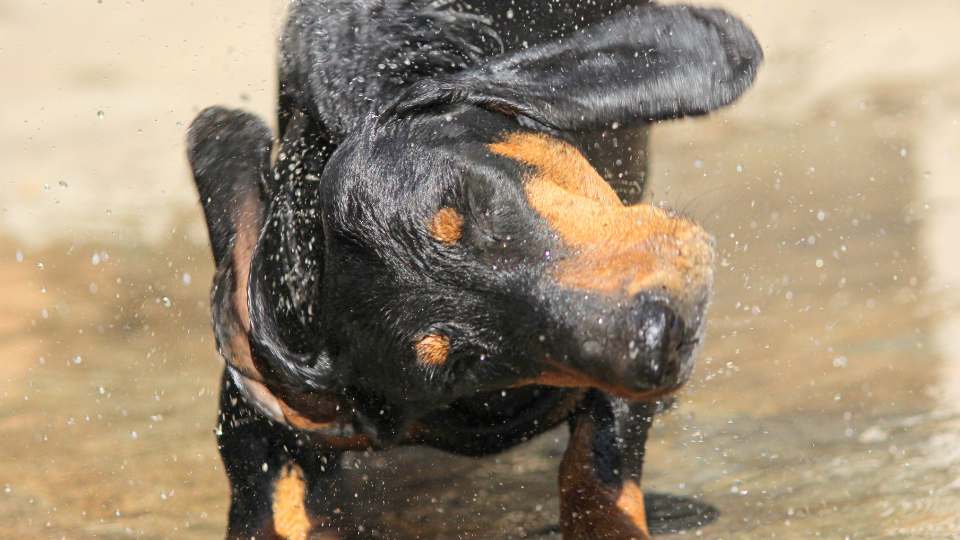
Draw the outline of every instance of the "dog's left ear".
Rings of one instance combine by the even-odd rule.
[[[444,104],[470,103],[512,115],[527,117],[551,129],[562,130],[600,129],[616,122],[623,125],[703,114],[731,103],[752,84],[764,54],[753,34],[740,20],[721,10],[674,5],[668,6],[651,5],[622,10],[605,21],[567,37],[517,52],[496,57],[484,65],[449,76],[418,81],[393,105],[391,113],[401,115]]]
[[[283,273],[275,254],[282,252],[283,231],[278,228],[280,212],[268,189],[272,136],[268,127],[255,116],[245,112],[213,107],[202,111],[189,128],[188,155],[206,219],[217,270],[211,304],[214,330],[220,352],[227,364],[233,381],[251,404],[272,419],[304,429],[316,429],[336,420],[337,402],[323,389],[329,367],[324,349],[317,347],[308,351],[297,347],[300,343],[286,334],[314,334],[303,331],[290,314],[297,306],[292,305],[289,292],[277,273]]]

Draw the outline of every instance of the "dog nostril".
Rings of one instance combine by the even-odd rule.
[[[674,349],[678,349],[683,345],[685,332],[686,328],[683,319],[671,313],[669,319],[669,339],[666,340],[669,346]]]
[[[672,316],[669,310],[664,306],[658,303],[651,305],[647,305],[640,309],[636,316],[639,318],[638,324],[637,335],[643,347],[649,350],[656,350],[661,348],[670,329]]]
[[[627,357],[631,361],[641,360],[641,364],[636,364],[635,369],[640,369],[646,379],[656,384],[671,377],[679,368],[677,361],[680,357],[677,353],[682,346],[685,332],[685,322],[671,307],[661,301],[644,299],[629,313],[632,320],[632,339],[628,342]]]

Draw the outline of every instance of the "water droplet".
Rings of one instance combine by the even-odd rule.
[[[826,211],[820,210],[817,214],[817,219],[822,222],[826,219],[827,215]]]
[[[582,350],[585,356],[592,357],[599,356],[603,351],[602,345],[598,342],[593,340],[588,340],[582,344]]]
[[[168,297],[165,296],[161,298],[161,301],[164,306],[164,307],[168,308],[172,306],[172,300]]]
[[[83,356],[77,355],[73,358],[73,363],[76,365],[81,365],[83,360],[82,357]]]
[[[823,259],[817,258],[815,264],[817,268],[821,268],[824,266],[824,262]]]
[[[862,432],[858,439],[860,443],[867,444],[876,443],[886,441],[890,434],[885,430],[877,426],[871,426]]]
[[[98,120],[103,120],[105,116],[105,114],[103,110],[98,110],[96,114]]]
[[[185,272],[184,272],[182,276],[182,282],[184,286],[190,285],[192,281],[192,277],[189,273]]]

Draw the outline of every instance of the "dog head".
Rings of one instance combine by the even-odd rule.
[[[281,170],[301,170],[300,181],[268,186],[263,157],[257,162],[259,194],[236,196],[221,209],[206,203],[207,217],[232,223],[232,291],[221,304],[233,306],[236,332],[221,332],[221,344],[237,334],[248,337],[250,361],[229,352],[228,359],[280,400],[279,412],[319,420],[330,412],[316,412],[317,396],[342,395],[376,434],[394,431],[416,416],[477,392],[531,385],[596,388],[630,399],[651,399],[680,387],[689,377],[712,284],[713,240],[696,223],[672,211],[644,204],[626,206],[564,134],[583,130],[608,129],[704,113],[733,101],[751,84],[762,54],[750,31],[723,11],[651,6],[627,11],[602,24],[560,41],[501,56],[460,72],[422,79],[396,93],[373,114],[338,122],[350,126],[333,148],[283,146],[276,166]],[[221,118],[194,124],[196,139],[210,140],[227,123]],[[322,166],[310,167],[309,156],[325,151]],[[232,155],[254,155],[233,145]]]

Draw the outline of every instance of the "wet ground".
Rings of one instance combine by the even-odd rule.
[[[714,524],[661,538],[960,538],[960,250],[960,53],[943,45],[960,13],[955,3],[930,1],[921,13],[897,2],[799,2],[773,7],[759,0],[720,2],[747,17],[767,48],[768,62],[757,86],[736,109],[715,117],[659,128],[654,132],[651,198],[684,209],[716,234],[722,255],[709,335],[693,381],[654,428],[645,482],[648,489],[704,500],[721,511]],[[0,67],[24,83],[1,89],[0,140],[5,162],[0,188],[0,538],[215,538],[224,530],[227,488],[213,439],[218,370],[205,306],[211,267],[181,150],[182,126],[199,106],[218,101],[268,112],[271,106],[272,36],[282,15],[281,3],[187,3],[20,4],[0,0]],[[477,461],[419,449],[350,458],[347,464],[366,513],[403,538],[541,538],[557,522],[556,467],[566,436],[561,429],[500,457]]]

